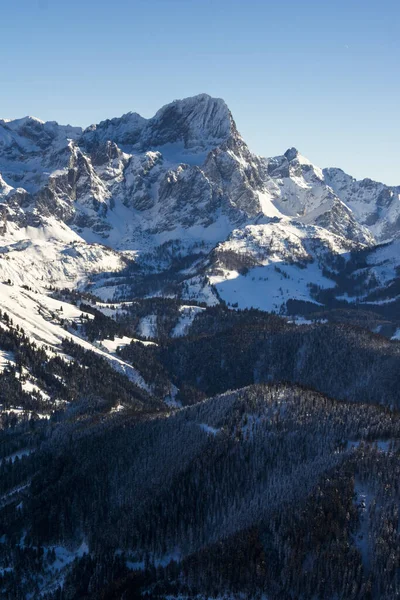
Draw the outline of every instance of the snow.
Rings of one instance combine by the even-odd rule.
[[[123,338],[115,337],[114,340],[108,339],[101,340],[99,343],[108,350],[108,352],[112,353],[116,353],[117,349],[125,346],[130,344],[132,340],[132,338],[125,336],[121,337]]]
[[[171,384],[171,388],[170,392],[164,399],[164,403],[168,406],[173,409],[180,408],[182,408],[182,404],[180,401],[176,400],[177,395],[179,391],[177,387],[175,385]]]
[[[8,352],[0,349],[0,373],[2,373],[7,366],[11,364],[11,365],[15,365],[14,359],[14,355],[12,352]]]
[[[159,123],[163,124],[165,117],[168,124],[172,114],[174,114],[177,126],[174,132],[177,141],[184,139],[185,147],[196,151],[211,148],[220,144],[228,138],[232,129],[232,119],[228,108],[223,99],[211,97],[207,94],[199,94],[195,96],[173,101],[160,109],[153,118],[148,121],[143,136],[147,143],[151,140],[153,131],[157,131]],[[181,121],[183,126],[183,131],[178,129]]]
[[[158,346],[155,342],[145,340],[141,340],[136,338],[132,338],[125,336],[121,337],[123,338],[116,337],[112,340],[108,339],[101,340],[97,342],[102,346],[107,349],[108,352],[115,354],[118,348],[121,348],[128,345],[132,342],[137,343],[141,343],[146,346],[151,345]]]
[[[140,343],[144,345],[145,346],[157,346],[159,345],[155,342],[147,340],[144,340],[136,338],[132,338],[132,342],[136,343]]]
[[[153,314],[142,318],[138,325],[138,334],[145,338],[157,338],[157,315]]]
[[[55,559],[52,563],[46,561],[47,565],[43,573],[43,578],[40,578],[39,583],[40,590],[39,595],[41,597],[50,594],[54,594],[57,587],[63,587],[66,570],[73,562],[76,558],[82,558],[85,554],[89,554],[89,547],[84,540],[77,548],[69,548],[64,546],[58,545],[43,546],[45,557],[48,558],[48,554],[54,551]],[[24,542],[22,539],[20,546],[23,546]],[[32,597],[28,593],[27,598]]]
[[[167,143],[160,146],[156,146],[154,150],[161,153],[165,161],[171,163],[171,165],[182,164],[201,166],[204,162],[211,147],[203,151],[193,152],[186,149],[183,141],[181,142]]]
[[[20,485],[18,486],[9,491],[5,494],[3,494],[0,498],[0,500],[4,502],[4,500],[13,496],[17,494],[27,488],[30,484],[30,482],[27,483],[22,485]]]
[[[25,409],[21,407],[11,407],[13,408],[6,409],[2,411],[3,413],[8,414],[13,414],[17,416],[24,417],[28,417],[26,418],[31,419],[33,415],[38,418],[41,419],[50,419],[51,415],[47,414],[39,413],[35,411],[30,411]]]
[[[171,334],[172,337],[182,337],[188,334],[191,326],[194,320],[198,314],[206,309],[197,306],[183,305],[179,307],[181,315]]]
[[[212,247],[215,244],[223,240],[229,235],[232,230],[232,222],[224,215],[219,215],[212,223],[211,225],[197,224],[188,227],[184,227],[177,225],[173,228],[159,233],[153,236],[152,244],[156,246],[172,240],[178,240],[182,243],[186,244],[188,250],[191,249],[191,244],[200,242],[204,242]]]
[[[70,550],[65,547],[61,546],[52,546],[44,547],[45,551],[54,550],[56,555],[56,560],[51,566],[52,570],[59,571],[71,563],[77,558],[81,558],[84,554],[88,554],[89,550],[88,546],[86,542],[82,542],[80,546],[74,550]]]
[[[28,123],[33,121],[39,124],[44,125],[45,122],[38,118],[33,116],[26,116],[21,118],[15,119],[2,119],[0,120],[0,124],[2,122],[6,124],[8,128],[12,129],[13,130],[17,130]]]
[[[398,222],[400,215],[400,186],[387,186],[382,183],[366,179],[359,181],[337,168],[324,169],[324,178],[333,189],[337,195],[352,211],[359,222],[367,226],[378,241],[382,242],[399,236]]]
[[[137,303],[133,302],[121,302],[123,303],[115,302],[109,303],[105,302],[101,302],[97,301],[96,303],[89,303],[92,307],[101,312],[106,316],[113,318],[117,315],[126,312],[126,308]],[[96,288],[96,295],[98,291]]]
[[[219,429],[217,429],[204,423],[200,423],[202,424],[199,424],[200,428],[207,433],[212,435],[215,436],[219,431]]]
[[[280,273],[275,271],[273,265],[257,267],[250,269],[246,276],[230,271],[225,272],[220,276],[214,276],[210,278],[211,283],[215,286],[220,296],[228,305],[232,306],[237,304],[239,309],[254,308],[271,312],[280,310],[290,298],[310,302],[318,306],[318,302],[313,299],[308,286],[315,283],[325,288],[334,288],[334,282],[322,276],[320,268],[315,264],[308,265],[305,270],[293,265],[278,264],[281,271],[286,274],[287,279]]]
[[[29,337],[41,345],[45,344],[58,349],[61,340],[67,337],[72,337],[66,330],[62,328],[60,322],[64,317],[72,320],[77,321],[82,313],[76,306],[56,300],[39,292],[35,293],[16,285],[12,286],[0,283],[0,308],[11,317],[15,325],[19,325]],[[88,318],[93,318],[92,314]]]
[[[210,271],[209,278],[210,284],[215,287],[220,297],[229,305],[241,308],[257,308],[268,311],[278,311],[290,299],[294,299],[317,303],[311,296],[310,286],[317,285],[324,289],[335,287],[335,283],[322,274],[324,262],[332,253],[339,254],[346,259],[348,255],[348,246],[341,238],[317,226],[285,221],[280,219],[272,219],[267,222],[234,230],[226,241],[218,245],[216,250],[217,262]],[[224,253],[234,254],[248,266],[245,274],[233,269],[229,269],[224,266]]]
[[[68,166],[69,158],[67,150],[71,139],[76,139],[82,131],[80,127],[61,126],[54,122],[43,122],[33,117],[25,117],[21,119],[9,120],[0,120],[0,169],[5,180],[15,187],[19,186],[31,193],[46,184],[51,174],[51,166],[56,169]],[[43,151],[43,144],[44,140],[47,145],[45,153]]]
[[[9,280],[18,285],[27,285],[42,292],[45,286],[52,285],[59,287],[73,288],[87,282],[90,275],[103,271],[119,271],[125,267],[125,261],[119,254],[103,246],[97,246],[88,244],[68,227],[51,216],[46,222],[45,226],[35,228],[31,227],[19,229],[13,224],[8,224],[6,233],[1,236],[0,259],[0,282]]]
[[[37,380],[31,375],[27,369],[23,368],[22,371],[21,388],[27,393],[35,393],[41,396],[43,400],[50,400],[50,396],[40,388],[41,387],[37,384]]]
[[[193,300],[200,302],[205,302],[209,306],[214,306],[218,304],[219,300],[212,286],[212,282],[209,277],[205,282],[202,276],[195,276],[186,281],[187,286],[184,290],[182,294],[182,298],[188,301]]]
[[[375,277],[378,282],[379,287],[386,288],[388,283],[396,279],[400,265],[400,239],[392,242],[393,243],[378,246],[369,253],[367,257],[367,262],[370,273]],[[383,300],[380,302],[384,303],[393,301],[393,297],[387,300]]]
[[[258,192],[258,196],[262,211],[264,215],[271,218],[276,217],[282,218],[285,214],[276,206],[275,201],[273,194],[269,191],[265,191],[263,192]]]
[[[326,323],[329,321],[326,319],[321,319],[309,320],[302,316],[297,316],[293,317],[289,317],[288,322],[292,323],[299,326],[305,325],[309,325],[317,323],[322,324]]]
[[[339,170],[322,171],[292,147],[282,156],[265,159],[252,155],[236,130],[228,108],[223,100],[201,95],[176,101],[162,108],[149,120],[133,112],[92,126],[85,130],[41,121],[33,117],[0,121],[0,198],[7,216],[1,237],[0,258],[0,281],[11,280],[14,286],[27,285],[44,296],[49,286],[79,288],[89,287],[104,301],[122,296],[118,280],[114,276],[126,267],[128,261],[150,255],[160,245],[179,239],[182,254],[198,253],[210,256],[215,245],[239,255],[250,254],[255,262],[246,278],[232,267],[204,272],[208,259],[183,275],[188,277],[183,296],[188,303],[194,299],[212,305],[219,302],[215,291],[227,302],[234,305],[280,311],[289,298],[312,301],[309,285],[316,284],[326,289],[334,284],[322,274],[324,253],[346,256],[354,246],[354,240],[370,243],[370,235],[355,220],[349,206],[362,224],[377,207],[377,194],[388,192],[391,202],[375,229],[383,232],[385,221],[394,224],[399,213],[400,188],[389,188],[374,182],[357,182]],[[369,258],[371,270],[383,286],[396,276],[400,246],[392,245],[387,249],[379,249]],[[79,140],[90,142],[95,139],[116,144],[113,155],[99,165],[79,144]],[[33,198],[24,195],[24,202],[10,202],[12,194],[42,190],[46,184],[55,192],[47,207],[35,206]],[[195,317],[195,309],[184,308],[172,333],[173,337],[186,336]],[[156,315],[147,315],[139,324],[138,337],[157,337]],[[44,331],[43,322],[38,318],[39,330],[30,334],[41,343],[47,337],[54,348],[61,337],[53,329]],[[79,178],[73,192],[64,183],[72,167]],[[98,351],[114,356],[117,347],[104,340]],[[99,309],[112,316],[124,307]],[[294,263],[304,260],[307,264],[301,271]],[[324,221],[328,230],[314,225]],[[65,319],[76,319],[65,313]],[[222,145],[229,138],[232,144]],[[316,252],[310,247],[319,244]],[[37,226],[25,225],[37,221]],[[174,127],[169,126],[173,115]],[[277,266],[284,274],[275,272]]]
[[[149,392],[150,388],[139,373],[131,365],[115,356],[109,351],[101,349],[81,338],[74,332],[64,329],[60,323],[65,319],[79,322],[82,311],[74,305],[59,301],[39,292],[32,292],[18,286],[12,286],[0,283],[0,309],[7,313],[13,319],[14,325],[19,325],[30,339],[40,345],[49,347],[50,352],[60,355],[62,339],[71,339],[75,343],[98,354],[107,360],[113,368],[124,374],[132,381]],[[93,318],[89,313],[82,313],[88,317]]]
[[[150,564],[154,564],[155,567],[161,566],[166,567],[171,561],[180,562],[181,558],[181,553],[177,547],[174,551],[167,553],[160,557],[152,556],[149,557]],[[131,570],[145,570],[145,561],[141,560],[127,559],[126,564],[127,568]]]
[[[348,206],[334,192],[327,181],[322,170],[292,148],[283,155],[263,160],[268,174],[264,181],[263,193],[264,197],[260,199],[263,210],[267,216],[283,216],[300,221],[306,224],[316,224],[322,218],[326,224],[327,230],[348,237],[355,241],[368,244],[373,242],[373,238],[363,224],[358,223]]]

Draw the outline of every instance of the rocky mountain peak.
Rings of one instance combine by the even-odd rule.
[[[144,138],[144,143],[159,145],[170,143],[183,142],[185,149],[198,148],[208,148],[217,146],[226,141],[236,128],[231,114],[225,102],[221,99],[213,98],[206,94],[202,94],[193,97],[175,101],[161,108],[149,122]]]
[[[18,131],[25,127],[35,127],[40,126],[45,124],[45,122],[38,118],[33,116],[25,116],[25,117],[14,119],[0,119],[0,125],[6,125],[10,130]]]
[[[181,100],[176,100],[160,109],[152,118],[146,119],[135,113],[128,113],[119,118],[104,121],[85,130],[82,137],[84,144],[89,145],[100,142],[112,141],[128,151],[145,152],[153,149],[172,144],[193,152],[207,151],[227,141],[231,135],[237,133],[235,124],[226,103],[221,99],[213,98],[205,93]]]
[[[82,128],[68,125],[60,125],[55,121],[49,121],[45,122],[35,117],[28,116],[19,119],[11,120],[6,119],[0,120],[0,160],[3,153],[7,153],[9,158],[21,155],[22,159],[24,153],[28,153],[32,155],[36,153],[41,154],[48,151],[57,152],[67,147],[69,140],[75,140],[82,134]]]
[[[325,180],[335,193],[352,211],[359,222],[368,227],[378,241],[383,242],[399,237],[400,233],[400,186],[388,186],[382,183],[366,178],[362,180],[357,180],[338,168],[323,169]]]
[[[86,145],[90,145],[107,142],[111,141],[121,146],[134,146],[139,142],[142,132],[147,120],[134,112],[130,112],[118,117],[105,120],[97,124],[90,125],[83,133],[82,140]]]
[[[299,152],[296,148],[292,147],[293,148],[289,148],[284,154],[284,155],[287,159],[289,162],[299,157]]]

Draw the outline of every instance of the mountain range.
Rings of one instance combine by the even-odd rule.
[[[339,169],[319,169],[292,147],[281,156],[265,159],[252,153],[237,130],[233,117],[224,101],[204,95],[170,103],[148,120],[133,112],[83,129],[27,117],[15,120],[0,120],[0,187],[2,254],[0,269],[3,278],[40,287],[42,279],[53,286],[88,285],[94,272],[125,272],[129,266],[141,271],[143,276],[160,272],[160,286],[156,293],[163,295],[162,274],[175,269],[178,281],[176,296],[214,303],[221,299],[243,308],[251,306],[269,310],[284,310],[288,296],[312,302],[308,287],[312,283],[328,288],[334,284],[321,274],[330,265],[362,250],[368,256],[366,278],[377,277],[375,291],[394,279],[397,266],[397,242],[400,232],[400,189],[368,180],[357,181]],[[247,262],[261,280],[275,266],[284,270],[293,283],[289,291],[271,302],[266,297],[277,288],[275,279],[267,286],[253,286],[250,300],[239,271],[224,264],[226,254],[235,255],[238,263]],[[103,288],[97,292],[107,300],[126,298],[128,291],[114,280],[111,287],[103,278]],[[383,243],[387,259],[384,275],[376,251]],[[22,264],[35,263],[22,278]],[[356,293],[367,301],[371,288]],[[182,257],[186,258],[183,271],[177,264]]]
[[[225,102],[204,94],[170,103],[148,120],[133,112],[83,129],[29,117],[0,121],[0,596],[6,600],[167,600],[218,600],[236,598],[256,600],[390,600],[400,596],[400,533],[397,520],[400,500],[400,188],[365,179],[359,182],[338,168],[319,168],[293,148],[271,159],[254,155],[245,143]]]

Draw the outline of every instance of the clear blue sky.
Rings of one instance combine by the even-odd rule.
[[[149,118],[160,107],[171,100],[205,92],[225,99],[232,111],[239,129],[252,150],[266,156],[282,153],[293,145],[319,166],[340,166],[358,178],[368,177],[400,185],[400,2],[396,0],[285,0],[95,0],[2,0],[1,5],[0,70],[0,116],[10,118],[31,114],[43,119],[83,126],[133,110]]]

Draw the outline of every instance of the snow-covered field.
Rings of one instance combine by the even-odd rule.
[[[317,265],[313,264],[303,270],[293,265],[283,265],[279,267],[281,272],[274,271],[274,266],[257,267],[250,269],[246,276],[242,275],[235,271],[228,271],[222,275],[212,277],[211,282],[216,288],[221,298],[230,306],[237,306],[242,309],[249,308],[255,308],[267,311],[279,311],[288,300],[294,299],[317,303],[311,298],[309,284],[316,283],[322,287],[327,288],[334,287],[334,283],[323,276]]]
[[[228,240],[217,247],[217,257],[221,257],[209,276],[210,283],[216,288],[219,295],[228,305],[243,309],[252,307],[268,311],[279,311],[289,299],[293,299],[314,302],[309,289],[315,284],[324,289],[335,287],[335,283],[323,275],[322,271],[326,258],[333,253],[346,259],[348,255],[348,247],[341,238],[316,226],[289,223],[284,220],[275,220],[268,223],[250,226],[233,231]],[[224,263],[226,254],[232,260],[241,261],[246,268],[245,272],[227,268]]]
[[[153,338],[157,337],[157,315],[148,315],[142,318],[139,323],[138,328],[138,333],[141,337],[146,338]]]
[[[50,286],[73,288],[86,283],[93,274],[110,271],[119,271],[125,267],[125,261],[124,256],[104,246],[88,244],[79,236],[63,223],[50,216],[42,227],[17,228],[14,224],[8,224],[6,232],[0,237],[0,281],[10,281],[17,285],[26,285],[37,290],[42,290]]]

